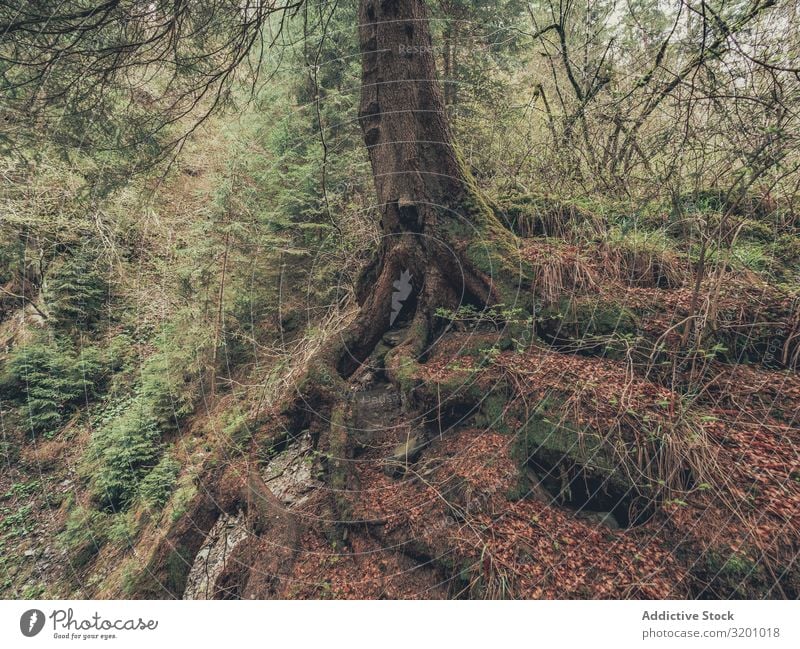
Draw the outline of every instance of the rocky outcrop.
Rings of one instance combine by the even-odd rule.
[[[278,572],[290,564],[300,536],[300,525],[293,511],[302,506],[313,492],[323,484],[314,478],[314,453],[310,434],[305,430],[298,438],[292,441],[260,470],[250,472],[243,488],[242,500],[247,506],[234,515],[222,514],[205,538],[203,545],[194,558],[183,595],[184,599],[237,598],[245,596],[247,585],[253,588],[258,580],[274,581]],[[258,552],[258,547],[265,542],[273,547],[271,556],[280,559],[272,566],[264,565],[253,584],[249,584],[250,576],[242,573],[241,566],[249,566]]]
[[[239,512],[236,516],[222,515],[210,531],[203,546],[198,553],[188,575],[186,589],[183,595],[184,600],[201,600],[210,599],[214,593],[215,583],[225,567],[228,560],[236,546],[247,538],[248,534],[245,518],[243,512]]]

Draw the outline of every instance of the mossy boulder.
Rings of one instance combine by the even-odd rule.
[[[526,482],[528,494],[545,493],[554,502],[571,509],[584,516],[592,516],[609,527],[627,527],[643,523],[653,514],[656,497],[654,486],[639,472],[629,470],[636,460],[621,439],[604,435],[599,431],[580,426],[564,418],[556,410],[534,413],[518,432],[514,452],[520,467],[521,482]]]
[[[578,466],[586,473],[632,486],[618,469],[619,463],[614,457],[608,446],[608,442],[598,432],[581,428],[572,422],[565,420],[553,411],[549,417],[546,412],[537,412],[520,429],[516,443],[515,452],[518,460],[524,463],[534,461],[543,466],[556,467],[564,463],[568,463]]]
[[[615,358],[623,355],[631,340],[637,336],[639,329],[639,319],[635,313],[618,302],[607,298],[592,296],[564,297],[557,305],[543,309],[537,319],[537,333],[546,341],[558,347],[567,347],[576,351]]]
[[[527,237],[538,236],[565,237],[581,229],[585,229],[591,232],[600,232],[604,223],[604,219],[586,206],[549,196],[529,194],[525,195],[512,195],[500,197],[493,206],[498,218],[509,226],[518,236]]]

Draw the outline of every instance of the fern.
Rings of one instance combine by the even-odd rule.
[[[180,464],[170,453],[166,453],[155,467],[145,476],[140,485],[139,494],[143,502],[155,509],[161,509],[167,502],[174,488],[180,469]]]
[[[159,431],[155,423],[140,403],[98,431],[92,441],[90,452],[95,461],[92,480],[93,493],[96,500],[104,507],[115,511],[127,508],[138,492],[140,481],[157,465],[161,447]]]
[[[40,341],[16,348],[9,358],[8,365],[0,383],[0,396],[20,405],[20,415],[31,435],[43,434],[49,437],[57,430],[69,413],[81,404],[95,399],[101,391],[105,369],[105,363],[99,350],[93,347],[86,347],[76,354],[69,341],[58,340],[44,342]]]
[[[86,329],[95,324],[101,317],[103,307],[107,302],[109,287],[106,275],[100,267],[98,256],[90,249],[80,249],[54,270],[47,283],[46,298],[48,309],[54,323],[63,329]]]

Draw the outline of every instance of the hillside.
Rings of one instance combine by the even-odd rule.
[[[191,110],[178,111],[184,89],[161,69],[142,81],[126,68],[90,110],[59,95],[27,98],[26,72],[9,68],[2,106],[0,242],[0,598],[355,599],[513,598],[528,599],[795,599],[800,597],[800,243],[797,50],[772,63],[741,51],[770,53],[797,34],[791,3],[726,5],[699,47],[694,21],[650,5],[645,23],[623,20],[601,2],[590,34],[579,8],[555,17],[555,5],[382,3],[366,0],[279,21],[270,13],[258,27],[272,45],[249,55],[218,96],[197,93]]]

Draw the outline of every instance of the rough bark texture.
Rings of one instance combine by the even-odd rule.
[[[476,269],[464,250],[466,239],[480,237],[492,216],[478,194],[456,150],[446,115],[442,92],[437,80],[426,7],[422,0],[363,0],[360,5],[359,38],[362,55],[362,92],[359,117],[372,168],[383,235],[380,252],[374,264],[366,271],[361,293],[362,311],[348,342],[349,354],[339,366],[345,376],[367,355],[382,333],[389,328],[393,285],[405,270],[411,274],[414,293],[411,304],[421,318],[427,319],[435,306],[456,306],[464,302],[488,303],[494,296],[490,277]],[[453,234],[463,233],[463,241]]]

